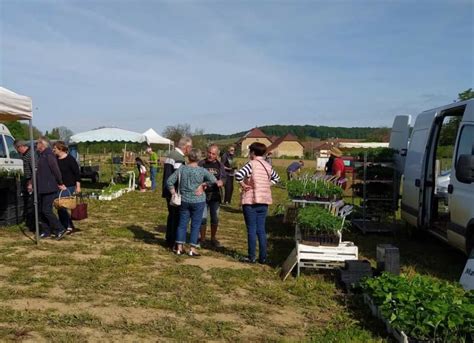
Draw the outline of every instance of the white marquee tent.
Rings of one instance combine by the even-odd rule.
[[[5,88],[0,87],[0,121],[6,121],[29,120],[30,146],[31,151],[34,151],[33,131],[32,118],[33,120],[32,107],[32,101],[29,97],[17,94]],[[38,201],[36,177],[36,173],[33,173],[34,203],[36,238],[37,245],[39,241]],[[33,167],[35,164],[35,154],[32,152],[31,157]]]
[[[74,143],[99,142],[116,142],[139,143],[149,143],[148,138],[143,134],[131,131],[129,131],[117,128],[102,128],[93,130],[76,134],[70,137],[69,143]]]

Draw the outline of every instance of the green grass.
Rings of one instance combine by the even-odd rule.
[[[383,327],[372,318],[360,299],[346,295],[336,288],[334,272],[306,272],[298,279],[291,277],[283,283],[279,277],[280,266],[293,247],[294,229],[272,214],[279,203],[288,203],[284,189],[274,188],[274,204],[270,208],[267,222],[269,266],[243,264],[238,260],[247,253],[246,231],[241,210],[237,207],[238,189],[234,193],[234,206],[220,209],[219,238],[224,248],[215,250],[201,249],[204,256],[200,259],[174,255],[164,247],[164,234],[161,228],[166,222],[166,205],[159,193],[129,193],[111,202],[89,201],[89,219],[77,223],[79,232],[60,241],[45,240],[37,247],[21,233],[19,226],[0,229],[0,341],[43,340],[57,342],[118,341],[123,337],[131,341],[171,340],[197,342],[207,341],[262,342],[387,342]],[[434,239],[403,234],[396,236],[363,236],[356,232],[347,231],[344,238],[353,241],[359,246],[360,256],[375,263],[375,248],[378,243],[392,243],[400,247],[402,271],[409,273],[420,273],[451,281],[457,281],[466,258]],[[284,167],[276,167],[284,178]]]

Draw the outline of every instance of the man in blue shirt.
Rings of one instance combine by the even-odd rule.
[[[304,161],[302,160],[298,161],[296,161],[291,163],[287,168],[287,174],[288,180],[289,180],[293,179],[294,175],[299,172],[304,165]]]

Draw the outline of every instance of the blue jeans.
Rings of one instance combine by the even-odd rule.
[[[74,226],[68,211],[66,208],[61,208],[56,212],[58,212],[58,216],[60,221],[64,228],[74,228]],[[74,193],[75,189],[75,186],[70,186],[66,188],[69,191],[63,191],[61,195],[62,196],[70,196]],[[58,193],[58,198],[59,196],[59,191]]]
[[[150,175],[151,185],[151,189],[153,192],[156,188],[156,181],[157,167],[155,166],[151,166],[150,169]]]
[[[176,244],[184,244],[186,240],[187,224],[188,226],[189,219],[191,219],[191,224],[190,245],[196,248],[200,229],[200,228],[205,202],[196,203],[192,203],[182,202],[179,208],[179,223],[177,231],[176,240]]]
[[[207,225],[208,210],[210,214],[210,221],[212,225],[218,225],[219,221],[218,214],[219,216],[219,210],[220,202],[215,200],[212,200],[208,202],[205,202],[205,205],[203,211],[202,221],[201,225]]]
[[[267,243],[265,227],[265,223],[266,217],[268,210],[268,204],[254,204],[252,205],[243,205],[243,211],[245,222],[247,227],[248,235],[248,257],[251,261],[256,259],[256,240],[258,236],[259,248],[259,262],[265,262],[267,255]]]

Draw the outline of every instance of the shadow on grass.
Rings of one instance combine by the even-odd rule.
[[[359,254],[372,260],[376,260],[376,248],[378,244],[392,244],[399,248],[401,268],[408,272],[414,272],[431,275],[444,280],[456,282],[458,281],[464,267],[467,257],[462,253],[424,232],[410,233],[403,229],[395,235],[377,234],[363,234],[354,229],[343,233],[344,240],[349,240],[354,242],[359,248]]]
[[[134,239],[143,241],[144,243],[149,244],[157,244],[167,248],[168,246],[165,239],[159,238],[156,237],[153,233],[146,230],[142,227],[137,225],[131,225],[126,228],[134,234]]]
[[[228,213],[242,213],[242,210],[239,208],[235,208],[231,207],[228,205],[222,205],[220,206],[220,210],[221,210]]]

